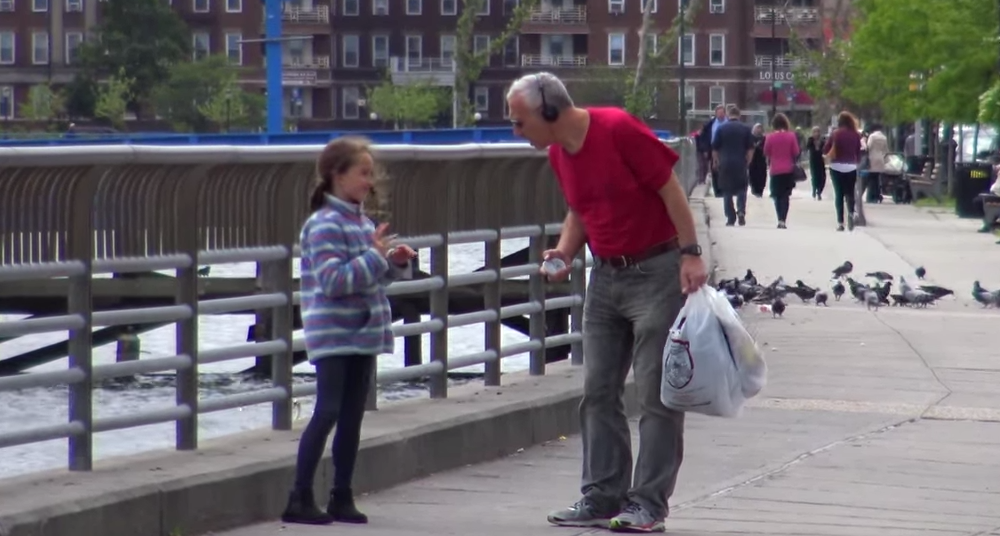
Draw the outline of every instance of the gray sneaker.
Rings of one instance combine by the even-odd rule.
[[[664,520],[655,516],[642,506],[634,502],[630,502],[622,512],[610,520],[608,528],[613,532],[637,532],[641,533],[650,532],[665,532],[665,527]]]
[[[582,499],[569,507],[549,513],[547,519],[549,523],[560,526],[583,527],[596,527],[607,528],[612,515],[599,511],[585,499]]]

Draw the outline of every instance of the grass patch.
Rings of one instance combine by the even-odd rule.
[[[938,199],[931,197],[925,197],[918,200],[915,200],[913,204],[918,207],[925,207],[942,208],[955,209],[955,198],[945,197]]]

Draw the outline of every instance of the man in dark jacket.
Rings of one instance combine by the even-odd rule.
[[[697,140],[697,149],[702,158],[707,161],[711,170],[713,192],[715,197],[720,197],[722,193],[719,187],[719,172],[714,163],[712,155],[714,138],[719,127],[726,122],[725,108],[721,104],[715,108],[715,116],[707,122],[702,128]]]
[[[718,128],[712,145],[714,163],[719,175],[718,184],[724,200],[724,208],[728,226],[732,226],[738,221],[740,226],[745,225],[745,218],[748,184],[748,166],[753,157],[754,147],[754,139],[751,128],[740,121],[740,110],[732,105],[729,110],[729,119]],[[734,196],[736,203],[734,208]]]

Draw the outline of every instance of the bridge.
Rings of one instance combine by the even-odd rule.
[[[70,366],[0,377],[0,396],[61,384],[68,403],[54,419],[21,419],[0,429],[0,469],[19,460],[18,450],[62,442],[67,466],[0,479],[0,535],[75,534],[182,536],[230,530],[232,536],[309,532],[271,522],[284,506],[303,418],[296,419],[296,406],[308,407],[311,383],[292,381],[293,355],[302,343],[293,328],[295,239],[318,146],[214,147],[131,146],[0,148],[0,291],[38,279],[66,291],[66,310],[43,317],[0,321],[0,337],[68,329]],[[721,207],[696,189],[690,141],[668,140],[683,155],[681,170],[718,278],[735,277],[752,267],[762,279],[779,276],[825,286],[830,269],[851,257],[859,270],[883,270],[908,277],[915,265],[924,264],[933,283],[954,288],[957,296],[930,309],[867,310],[845,300],[824,308],[792,301],[781,321],[745,308],[744,317],[767,351],[771,383],[738,420],[689,416],[686,458],[668,526],[674,534],[910,534],[931,529],[944,534],[997,534],[995,482],[1000,470],[992,453],[1000,434],[995,360],[988,353],[996,315],[963,297],[974,278],[990,286],[986,268],[1000,263],[1000,250],[970,222],[908,206],[869,206],[867,227],[834,234],[830,207],[796,194],[787,231],[775,231],[767,200],[751,200],[747,228],[720,228]],[[377,146],[389,174],[386,211],[403,241],[419,247],[428,278],[393,284],[392,294],[429,293],[430,314],[393,326],[399,338],[428,334],[429,360],[408,359],[409,366],[378,370],[382,388],[410,379],[427,383],[427,398],[374,401],[366,421],[356,483],[372,525],[335,530],[372,534],[552,534],[543,514],[578,498],[579,466],[576,407],[581,393],[581,326],[586,258],[577,259],[569,290],[547,288],[534,269],[545,237],[556,234],[564,206],[542,155],[521,145],[499,143],[456,146]],[[88,336],[91,326],[167,321],[177,327],[172,355],[98,364]],[[99,280],[151,272],[168,273],[177,279],[174,304],[108,309],[93,306]],[[116,412],[94,387],[109,377],[140,375],[161,370],[177,371],[171,403]],[[232,311],[269,311],[272,321],[263,340],[204,348],[200,318]],[[225,360],[260,356],[273,365],[261,389],[203,394],[198,372]],[[239,297],[212,297],[200,268],[238,262],[256,263],[260,288]],[[111,438],[152,433],[151,423],[174,423],[173,449],[111,457]],[[264,405],[272,427],[204,438],[213,416],[231,417]],[[457,313],[449,311],[449,295],[469,286],[483,289],[481,310]],[[483,253],[483,269],[460,273],[452,267],[456,252],[471,245]],[[526,261],[501,267],[503,241],[527,241]],[[499,336],[501,320],[523,315],[530,326],[522,340]],[[482,324],[481,348],[456,348],[457,332]],[[527,276],[525,302],[500,304],[503,289]],[[568,310],[567,332],[548,334],[544,314]],[[447,373],[480,365],[482,373],[469,381]],[[504,371],[503,364],[527,354],[526,370]],[[568,345],[569,359],[551,361],[545,351]],[[629,414],[636,414],[631,386],[626,393]]]

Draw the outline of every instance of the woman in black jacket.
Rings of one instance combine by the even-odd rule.
[[[820,127],[813,127],[811,134],[806,143],[812,184],[812,197],[818,200],[822,200],[822,195],[826,182],[826,165],[823,157],[822,150],[826,140],[821,135]]]
[[[752,132],[754,139],[754,153],[748,169],[749,183],[752,195],[761,198],[763,195],[767,179],[767,162],[763,152],[765,137],[762,124],[758,123],[753,126]]]

